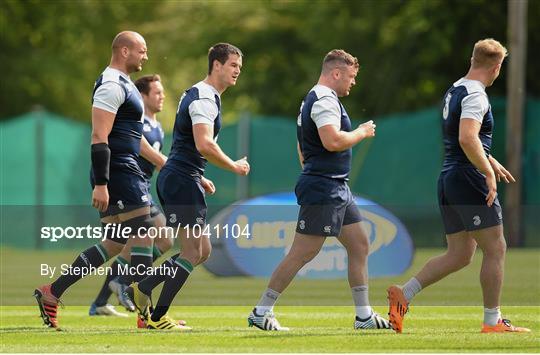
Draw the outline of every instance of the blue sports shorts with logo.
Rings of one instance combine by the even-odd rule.
[[[100,212],[100,217],[112,216],[131,211],[146,206],[150,206],[151,202],[151,198],[146,180],[143,176],[136,173],[128,169],[121,169],[111,167],[109,175],[109,180],[107,184],[107,188],[109,195],[109,204],[108,209],[104,212]],[[91,175],[91,185],[93,190],[95,184],[92,172]]]
[[[184,175],[170,169],[165,168],[160,171],[157,180],[157,189],[158,197],[163,208],[167,222],[167,226],[174,227],[179,227],[198,225],[205,225],[206,221],[207,209],[205,198],[205,192],[200,182],[200,178]]]
[[[151,193],[151,180],[147,178],[146,179],[149,200],[150,202],[150,217],[153,218],[161,214],[163,214],[163,212],[160,206],[156,202],[153,198],[152,194]]]
[[[460,167],[445,171],[440,174],[438,182],[438,196],[439,206],[446,234],[451,234],[463,231],[472,231],[491,227],[502,224],[502,209],[497,197],[491,207],[487,206],[486,196],[488,195],[488,189],[486,184],[484,175],[474,168],[470,168]]]
[[[296,232],[302,234],[322,236],[339,236],[343,225],[347,225],[359,222],[362,220],[360,213],[353,196],[345,180],[311,175],[301,175],[296,185],[295,192],[300,209],[297,223]]]

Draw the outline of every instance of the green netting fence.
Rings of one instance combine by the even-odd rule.
[[[90,205],[91,191],[89,180],[89,158],[90,126],[46,112],[38,111],[0,122],[0,197],[2,209],[1,243],[21,247],[42,247],[35,237],[37,227],[60,213],[66,221],[77,221],[82,225],[97,223],[97,214],[90,209],[80,209],[73,206],[86,206]],[[409,230],[417,246],[440,246],[445,243],[437,205],[436,183],[442,160],[443,151],[438,107],[419,111],[375,118],[377,125],[377,136],[360,144],[354,148],[350,185],[353,192],[384,206],[402,219]],[[217,187],[217,194],[208,198],[209,205],[224,206],[241,198],[279,191],[292,191],[300,171],[296,150],[296,127],[294,118],[252,116],[244,119],[243,123],[225,126],[220,133],[219,142],[224,151],[236,158],[246,151],[252,168],[249,178],[239,178],[231,173],[209,166],[206,175],[214,181]],[[529,99],[526,104],[523,156],[523,194],[525,233],[525,246],[539,246],[540,218],[540,158],[540,100]],[[496,99],[491,101],[496,121],[494,136],[493,155],[505,164],[505,100]],[[170,149],[171,135],[167,134],[165,145],[165,154]],[[500,186],[500,196],[504,202],[504,186]]]

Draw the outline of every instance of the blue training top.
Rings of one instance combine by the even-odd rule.
[[[303,100],[297,122],[297,137],[304,160],[304,168],[302,174],[309,175],[323,176],[328,178],[348,180],[348,176],[351,169],[352,148],[339,152],[331,152],[325,149],[319,135],[318,128],[328,124],[332,124],[342,131],[351,131],[351,121],[345,109],[339,100],[336,93],[328,87],[321,85],[316,85],[306,96]]]
[[[184,93],[179,102],[174,126],[172,147],[166,164],[163,169],[171,169],[180,174],[196,177],[203,176],[208,161],[200,154],[196,147],[193,132],[193,125],[201,123],[213,126],[213,138],[217,141],[218,136],[221,126],[221,109],[220,96],[216,89],[202,81],[193,86]]]
[[[442,172],[457,168],[474,168],[474,166],[469,160],[459,144],[459,127],[461,119],[473,119],[481,123],[479,135],[486,155],[490,154],[492,142],[492,135],[494,124],[494,119],[484,85],[479,81],[462,78],[453,84],[446,93],[443,100],[442,125],[445,154]]]
[[[158,121],[152,119],[145,116],[143,124],[143,134],[146,139],[153,148],[158,151],[161,152],[163,146],[164,132],[161,125]],[[141,156],[140,155],[138,161],[141,169],[145,176],[147,180],[150,180],[152,176],[155,169],[155,166],[150,162]]]
[[[143,175],[138,163],[138,158],[140,150],[140,141],[142,136],[144,105],[141,95],[127,75],[115,69],[108,67],[98,78],[95,83],[92,100],[93,106],[115,113],[115,119],[110,133],[108,137],[108,144],[111,151],[111,155],[110,166],[111,170],[116,169],[128,170],[136,174]]]

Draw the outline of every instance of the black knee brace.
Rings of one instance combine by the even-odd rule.
[[[101,223],[102,226],[103,238],[106,239],[125,245],[129,237],[123,237],[121,231],[122,227],[124,227],[119,224],[113,223]]]
[[[122,228],[130,228],[131,235],[138,235],[139,229],[144,228],[142,229],[146,232],[150,227],[154,227],[154,225],[152,217],[148,214],[132,218],[126,221],[122,222]]]

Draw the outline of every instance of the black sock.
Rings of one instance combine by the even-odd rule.
[[[146,272],[148,268],[152,266],[152,260],[153,256],[151,247],[139,247],[135,246],[131,248],[130,256],[131,254],[131,267],[135,268],[135,272],[131,276],[134,282],[139,282],[147,276]],[[141,274],[138,273],[141,272]]]
[[[163,282],[167,279],[167,275],[164,273],[156,273],[145,278],[139,282],[138,287],[140,291],[149,296],[151,295],[153,289]],[[164,261],[161,265],[167,268],[176,268],[174,261],[180,254],[176,254],[168,259]]]
[[[96,244],[81,253],[71,265],[73,268],[92,267],[98,267],[105,263],[108,259],[107,253],[104,247],[100,244]],[[71,272],[61,276],[51,284],[51,293],[58,298],[72,285],[83,277],[79,272]]]
[[[176,273],[174,277],[171,275],[166,277],[160,296],[151,317],[152,321],[157,321],[163,317],[167,312],[174,298],[182,287],[192,271],[193,267],[190,262],[184,259],[178,257],[174,259],[173,267],[175,267]]]
[[[109,282],[117,277],[119,272],[119,266],[127,265],[127,261],[119,255],[111,265],[111,273],[107,275],[102,287],[95,300],[94,303],[97,307],[100,307],[106,305],[109,298],[112,293],[109,286]]]
[[[133,281],[133,279],[129,272],[118,277],[118,282],[124,285],[129,286]],[[153,250],[153,258],[152,260],[153,262],[162,255],[161,251],[158,247],[154,245]]]

